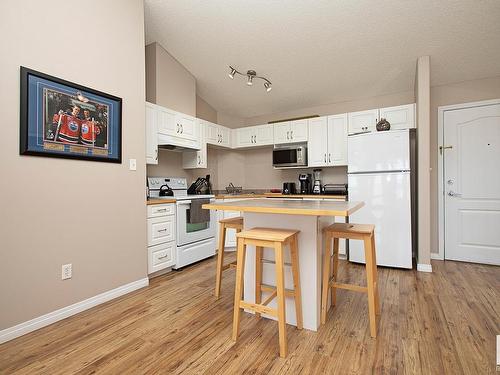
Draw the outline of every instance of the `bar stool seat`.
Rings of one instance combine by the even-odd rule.
[[[372,337],[376,337],[376,315],[380,315],[379,295],[377,281],[377,272],[375,242],[374,232],[375,226],[370,224],[334,223],[323,230],[325,244],[323,266],[322,302],[321,309],[321,323],[325,324],[326,320],[328,297],[328,291],[331,287],[331,296],[332,306],[336,305],[336,289],[345,289],[358,292],[367,293],[369,309],[370,333]],[[367,287],[352,284],[339,283],[337,279],[338,275],[338,260],[339,240],[340,238],[364,241],[365,259],[365,265],[367,281]],[[333,253],[331,256],[330,245],[333,238]],[[333,267],[331,267],[332,259],[333,257]]]
[[[297,328],[302,329],[303,323],[298,254],[298,235],[299,231],[286,229],[260,228],[254,228],[237,233],[237,260],[233,328],[232,339],[236,341],[239,331],[241,309],[247,309],[256,313],[258,317],[263,313],[276,317],[278,321],[280,356],[286,358],[288,349],[287,345],[286,332],[285,298],[289,296],[294,297],[297,322]],[[255,245],[256,251],[255,303],[243,301],[243,282],[246,249],[247,245]],[[262,255],[264,247],[274,249],[275,253],[276,281],[276,288],[262,284]],[[289,244],[291,255],[291,261],[294,289],[285,291],[284,272],[284,248]],[[277,309],[266,306],[275,298],[277,298]],[[271,295],[262,303],[262,291],[271,292]]]
[[[236,261],[232,262],[228,264],[224,265],[224,253],[226,234],[226,229],[235,229],[238,234],[243,228],[243,217],[233,217],[219,220],[220,231],[219,238],[219,242],[217,258],[216,279],[215,294],[216,298],[220,297],[221,286],[222,276],[222,272],[230,268],[236,268]]]

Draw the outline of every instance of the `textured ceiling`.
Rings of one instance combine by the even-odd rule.
[[[413,90],[416,58],[423,55],[431,55],[431,86],[500,75],[500,0],[481,1],[420,0],[416,1],[390,0],[379,1],[371,0],[315,1],[292,0],[272,1],[266,0],[240,1],[228,0],[208,1],[181,0],[175,1],[145,0],[146,43],[158,42],[196,77],[198,94],[217,110],[241,117],[247,117],[286,111],[305,107]],[[248,87],[241,76],[231,80],[227,77],[229,63],[241,71],[253,69],[273,81],[273,90],[267,94],[260,82]]]

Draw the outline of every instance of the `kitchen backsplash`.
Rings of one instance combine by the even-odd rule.
[[[182,153],[164,150],[159,151],[159,165],[147,165],[147,176],[175,176],[186,177],[190,183],[200,176],[211,175],[213,190],[223,190],[231,182],[236,186],[240,186],[249,191],[267,191],[272,188],[282,188],[283,182],[298,182],[298,175],[302,173],[312,173],[313,168],[299,169],[273,169],[272,164],[272,147],[268,147],[250,150],[221,150],[209,148],[208,153],[208,169],[202,169],[186,170],[182,168]],[[322,169],[322,183],[347,183],[347,167],[331,167]]]

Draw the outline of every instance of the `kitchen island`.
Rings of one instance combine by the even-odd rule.
[[[239,211],[243,213],[244,221],[244,229],[259,227],[293,229],[301,231],[298,238],[300,275],[302,294],[303,326],[307,329],[316,331],[320,324],[321,298],[321,279],[323,244],[322,229],[333,223],[336,217],[347,217],[361,208],[365,204],[361,202],[335,201],[299,201],[283,199],[250,199],[250,200],[205,204],[202,208],[216,210]],[[251,302],[255,300],[255,247],[248,246],[246,251],[244,295],[245,300]],[[262,279],[264,284],[274,286],[275,282],[274,251],[270,249],[264,249],[263,262],[263,275]],[[288,324],[296,325],[295,308],[293,298],[286,298],[286,318]],[[285,287],[293,290],[293,281],[290,266],[290,253],[286,250],[285,257]],[[276,308],[276,299],[269,304],[271,308]],[[267,297],[268,293],[263,293],[263,300]]]

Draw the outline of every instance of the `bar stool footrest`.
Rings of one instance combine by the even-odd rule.
[[[239,307],[245,309],[247,309],[253,311],[257,313],[271,315],[269,316],[277,317],[278,315],[277,310],[260,304],[251,303],[243,301],[239,301]]]

